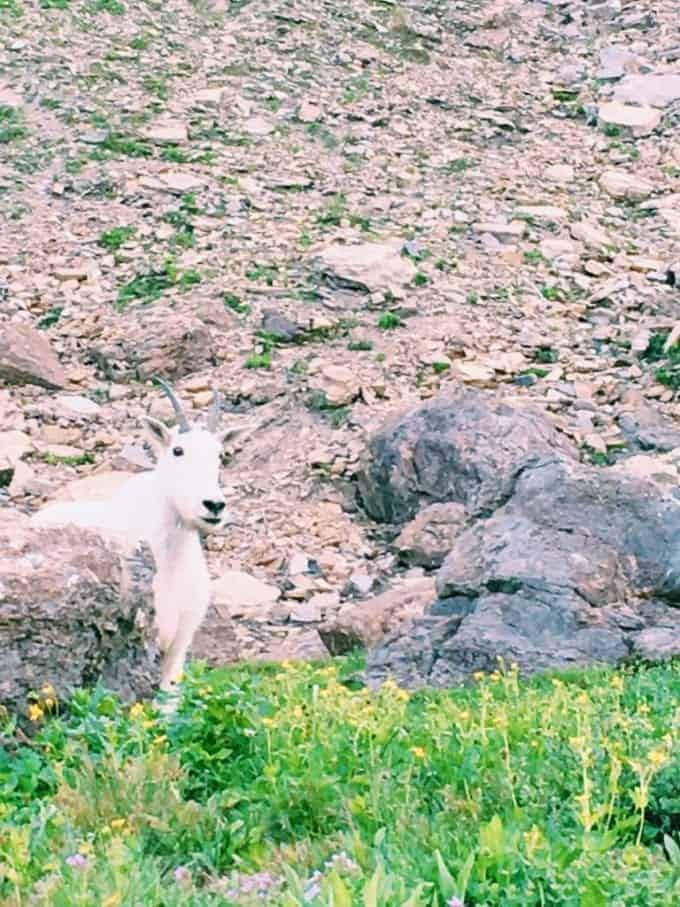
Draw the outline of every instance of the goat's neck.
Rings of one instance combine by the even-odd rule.
[[[162,565],[179,565],[187,551],[200,545],[198,531],[194,528],[182,523],[172,504],[163,497],[162,489],[159,489],[158,499],[164,502],[154,526],[149,540],[158,568]]]

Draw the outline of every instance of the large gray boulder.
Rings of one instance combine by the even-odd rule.
[[[466,388],[456,393],[445,393],[392,419],[370,439],[367,457],[358,475],[358,492],[361,504],[371,517],[381,522],[401,523],[414,518],[421,508],[433,503],[454,502],[463,505],[471,516],[490,514],[512,495],[515,482],[526,468],[543,460],[557,457],[574,458],[573,446],[538,411],[514,408],[500,400]]]
[[[127,701],[152,695],[159,678],[159,661],[153,621],[153,557],[146,547],[125,555],[115,543],[95,533],[74,527],[34,527],[13,511],[0,512],[0,706],[25,715],[29,694],[50,683],[62,701],[76,688],[101,683]]]
[[[636,657],[655,660],[680,655],[680,500],[653,481],[578,463],[573,452],[559,448],[531,458],[526,436],[527,414],[509,407],[502,411],[507,424],[495,483],[489,467],[493,434],[480,443],[481,467],[472,497],[479,504],[481,488],[488,512],[477,506],[462,531],[458,524],[450,551],[436,577],[437,597],[426,607],[424,616],[398,628],[369,654],[367,677],[375,683],[392,674],[404,685],[446,685],[467,679],[474,671],[495,669],[499,655],[508,663],[516,662],[524,673],[602,663],[614,664]],[[415,467],[409,476],[404,465],[416,463],[407,443],[419,444],[415,431],[404,425],[398,467],[381,500],[390,500],[389,513],[403,512],[391,502],[407,499],[415,487],[423,488],[422,473]],[[498,427],[498,405],[481,394],[467,395],[467,409],[475,408],[477,432]],[[440,489],[473,488],[471,460],[449,459],[450,476],[442,473]],[[441,415],[448,450],[469,450],[465,419],[460,443],[450,417]],[[550,435],[549,428],[540,426],[541,417],[533,415],[540,447]],[[436,422],[429,421],[429,437],[436,437]],[[515,456],[507,439],[520,440]],[[423,425],[422,416],[415,415],[415,426]],[[377,447],[380,456],[385,449],[383,439]],[[510,428],[514,412],[518,424]],[[440,400],[433,412],[442,412]]]

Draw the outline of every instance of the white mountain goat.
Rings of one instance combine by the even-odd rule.
[[[125,545],[133,547],[141,541],[148,542],[154,556],[156,568],[153,586],[156,627],[162,656],[160,689],[169,691],[182,674],[188,648],[206,613],[210,600],[210,579],[199,535],[214,532],[224,522],[225,500],[219,484],[220,455],[223,441],[235,434],[233,430],[217,436],[220,398],[216,391],[205,425],[190,425],[172,389],[163,381],[156,379],[170,400],[178,422],[172,430],[149,416],[145,420],[156,455],[156,468],[128,479],[109,500],[93,502],[55,503],[44,508],[32,517],[36,525],[72,524],[111,533]]]

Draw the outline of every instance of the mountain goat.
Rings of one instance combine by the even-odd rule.
[[[155,469],[129,478],[109,500],[93,502],[55,503],[40,510],[32,519],[36,525],[74,524],[112,534],[126,546],[133,547],[143,541],[148,543],[154,556],[156,569],[153,586],[156,627],[162,656],[160,689],[168,692],[181,676],[188,648],[206,613],[210,600],[210,579],[199,535],[214,532],[225,520],[225,499],[219,484],[219,471],[222,442],[236,433],[230,430],[218,438],[217,429],[221,399],[216,391],[205,425],[190,425],[172,389],[163,381],[156,379],[173,406],[177,423],[171,430],[159,421],[146,416],[145,420],[156,455]]]

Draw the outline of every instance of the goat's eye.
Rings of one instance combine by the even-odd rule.
[[[172,452],[175,457],[179,457],[184,455],[184,450],[181,446],[177,446],[173,448]]]

